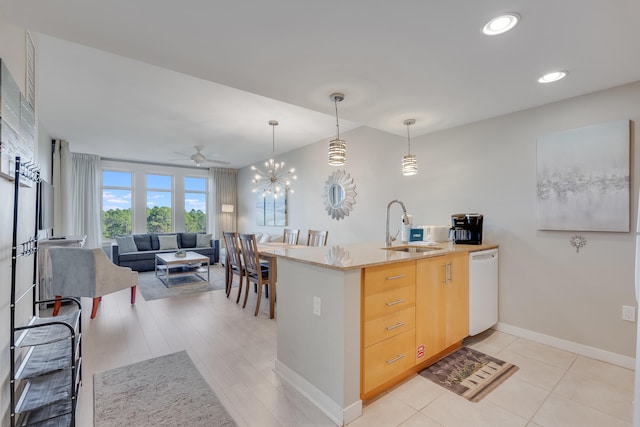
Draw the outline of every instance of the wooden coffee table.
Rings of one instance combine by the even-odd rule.
[[[178,257],[175,253],[160,253],[155,255],[155,275],[166,287],[175,286],[175,284],[171,284],[171,278],[188,275],[193,276],[194,280],[192,282],[180,283],[181,285],[202,282],[209,282],[210,277],[209,266],[209,257],[193,252],[186,252],[186,256]],[[201,275],[206,272],[206,279]]]

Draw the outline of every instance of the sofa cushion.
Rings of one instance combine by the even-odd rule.
[[[174,234],[170,235],[158,235],[159,245],[159,249],[161,250],[165,250],[178,249],[177,238],[178,237]]]
[[[117,236],[115,239],[118,245],[120,253],[137,252],[138,250],[137,246],[134,240],[133,236],[130,235],[126,236]]]
[[[197,246],[196,244],[197,242],[196,233],[181,232],[183,233],[178,233],[178,237],[179,243],[180,248],[193,248]]]
[[[200,233],[196,235],[196,247],[200,248],[205,247],[211,247],[211,241],[212,235],[210,234],[204,234]]]
[[[151,244],[151,250],[159,250],[159,244],[158,235],[154,233],[152,233],[150,234]]]
[[[151,246],[151,242],[150,235],[148,234],[139,234],[137,235],[133,235],[133,238],[135,242],[138,251],[148,251],[152,249]]]

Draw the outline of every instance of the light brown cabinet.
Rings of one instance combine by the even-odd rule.
[[[365,394],[414,367],[415,331],[416,264],[414,260],[395,264],[365,268],[363,272],[362,289],[362,358],[361,393]]]
[[[416,308],[416,364],[419,364],[461,341],[468,336],[469,308],[468,287],[468,253],[454,253],[437,257],[421,259],[417,261]]]
[[[445,351],[455,348],[468,334],[469,310],[468,285],[468,253],[462,252],[392,264],[364,268],[362,282],[362,349],[361,396],[365,400],[376,395],[442,356]]]

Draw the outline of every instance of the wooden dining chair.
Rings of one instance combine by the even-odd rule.
[[[260,306],[262,294],[262,290],[264,285],[268,286],[269,291],[270,313],[270,318],[273,319],[275,312],[276,285],[274,276],[267,265],[260,262],[259,254],[255,234],[240,234],[239,239],[246,275],[246,281],[247,285],[244,298],[243,309],[246,305],[250,286],[250,283],[255,283],[257,287],[257,298],[256,307],[254,315],[257,316]]]
[[[326,246],[328,235],[328,231],[324,230],[308,230],[307,246]]]
[[[298,243],[300,230],[298,229],[289,229],[285,228],[284,231],[283,243],[293,245],[297,245]]]
[[[234,232],[223,232],[223,236],[226,248],[225,275],[225,285],[227,298],[229,297],[232,287],[234,274],[239,276],[238,295],[237,293],[236,303],[239,302],[242,290],[244,277],[246,272],[242,262],[241,251],[238,241],[238,233]]]

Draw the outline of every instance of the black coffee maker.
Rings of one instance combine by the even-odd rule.
[[[482,244],[483,215],[476,213],[468,213],[464,214],[453,214],[451,218],[451,226],[449,234],[455,243],[464,244],[469,244],[478,245]]]

